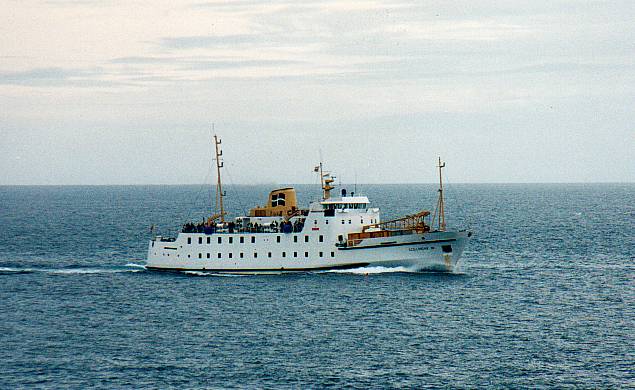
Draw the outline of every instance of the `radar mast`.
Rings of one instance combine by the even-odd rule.
[[[321,161],[319,164],[319,173],[321,182],[321,186],[323,191],[323,201],[331,198],[330,191],[335,188],[332,184],[335,180],[335,176],[333,176],[328,172],[323,172],[323,165]]]

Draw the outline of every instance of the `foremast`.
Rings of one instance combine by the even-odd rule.
[[[439,195],[436,208],[432,221],[433,226],[436,218],[438,225],[438,231],[446,231],[446,226],[444,208],[443,181],[442,180],[442,170],[445,166],[445,162],[442,162],[439,156],[437,166],[439,170]]]
[[[221,224],[225,222],[224,216],[226,214],[224,210],[223,199],[225,195],[222,189],[221,173],[221,169],[224,165],[221,159],[222,155],[222,151],[220,148],[222,141],[214,134],[215,156],[217,175],[216,198],[216,207],[219,212],[218,214],[214,214],[210,219],[213,220],[220,217]]]

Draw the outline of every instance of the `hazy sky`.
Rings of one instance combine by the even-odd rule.
[[[210,182],[212,122],[222,139],[229,183],[313,183],[312,168],[320,157],[346,183],[431,182],[436,179],[434,165],[439,154],[447,161],[447,176],[451,182],[576,182],[635,181],[635,1],[578,1],[474,1],[182,1],[0,0],[0,184],[173,184]]]

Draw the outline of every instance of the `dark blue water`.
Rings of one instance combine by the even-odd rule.
[[[635,386],[635,184],[613,185],[453,185],[448,192],[448,220],[452,226],[469,227],[475,234],[465,253],[460,274],[445,274],[334,272],[265,276],[200,276],[149,272],[142,270],[150,225],[157,224],[163,234],[175,233],[185,220],[204,218],[211,193],[199,186],[95,187],[0,187],[0,387],[147,388],[253,387],[260,388],[315,387],[388,388],[393,387],[621,387]],[[368,185],[361,188],[388,218],[435,205],[434,185]],[[236,213],[265,200],[269,187],[228,187],[229,208]],[[305,204],[316,192],[314,186],[299,186],[299,196]]]

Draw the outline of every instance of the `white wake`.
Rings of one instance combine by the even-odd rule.
[[[395,273],[411,273],[418,272],[414,269],[401,266],[395,267],[391,267],[375,266],[373,267],[363,267],[350,269],[346,269],[326,270],[320,272],[329,273],[337,273],[356,274],[363,275],[372,274]]]

